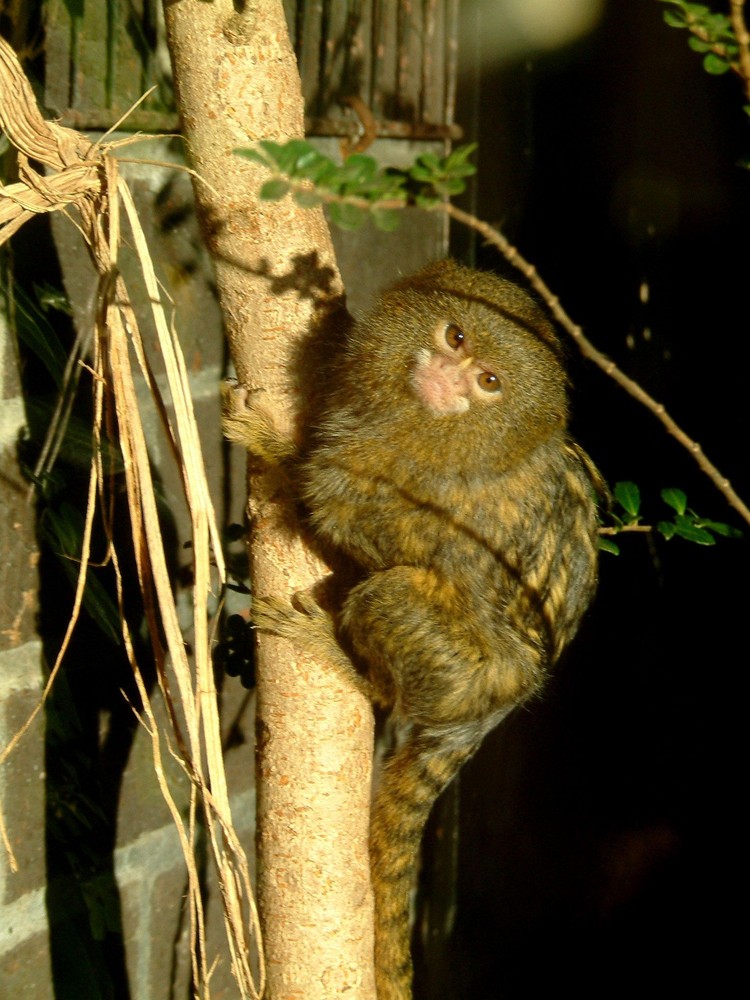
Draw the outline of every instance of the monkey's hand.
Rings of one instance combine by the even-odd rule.
[[[253,393],[234,379],[227,379],[222,383],[221,390],[223,433],[229,440],[242,444],[250,453],[263,461],[268,467],[279,468],[287,465],[298,455],[294,443],[279,432],[270,413],[264,408],[258,400],[259,393]]]
[[[294,601],[298,608],[278,598],[268,597],[254,598],[251,605],[250,615],[252,623],[259,631],[286,639],[302,650],[334,668],[346,682],[354,684],[360,692],[372,699],[372,691],[367,679],[359,674],[337,640],[332,618],[316,601],[309,591],[295,593]]]

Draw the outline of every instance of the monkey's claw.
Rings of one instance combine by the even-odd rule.
[[[370,693],[366,680],[359,675],[337,640],[332,618],[317,602],[310,591],[302,591],[294,595],[294,602],[301,610],[287,602],[273,597],[254,598],[250,613],[251,621],[258,631],[286,639],[302,650],[334,667],[339,674],[369,697]]]

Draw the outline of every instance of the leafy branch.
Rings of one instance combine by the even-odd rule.
[[[477,144],[459,146],[445,158],[429,152],[421,155],[408,169],[381,167],[373,157],[357,152],[339,164],[322,154],[306,141],[296,139],[282,145],[266,139],[253,148],[235,150],[237,154],[267,167],[274,175],[261,186],[260,197],[266,200],[279,200],[289,194],[304,209],[327,203],[332,221],[342,229],[357,230],[370,217],[378,228],[392,232],[400,223],[399,211],[409,204],[428,210],[439,208],[447,198],[465,191],[465,179],[476,172],[476,167],[468,161]]]
[[[711,75],[721,75],[731,71],[742,78],[746,96],[750,101],[750,38],[744,17],[745,0],[729,0],[730,15],[717,13],[707,6],[682,0],[661,0],[671,8],[663,13],[665,23],[671,27],[687,30],[690,35],[688,42],[691,49],[703,55],[703,68]],[[750,104],[743,109],[750,115]]]
[[[526,260],[498,229],[457,207],[448,198],[464,191],[467,178],[477,171],[469,159],[477,144],[460,146],[443,158],[431,153],[422,154],[409,169],[382,167],[371,157],[357,152],[339,165],[304,140],[294,139],[283,145],[265,139],[252,148],[235,149],[238,155],[267,167],[272,175],[261,187],[260,198],[277,201],[290,194],[303,208],[326,203],[333,222],[346,229],[358,229],[369,217],[383,230],[393,230],[399,223],[401,210],[410,205],[442,213],[477,232],[523,274],[559,324],[577,344],[581,353],[655,415],[669,433],[691,454],[698,465],[746,522],[750,525],[750,509],[732,487],[729,481],[705,455],[700,445],[681,428],[664,407],[587,339],[581,327],[572,320],[532,264]]]
[[[716,541],[716,535],[729,538],[739,538],[742,532],[724,523],[704,518],[688,507],[686,494],[678,488],[664,488],[660,495],[663,502],[673,510],[672,520],[660,520],[655,525],[643,524],[641,520],[641,496],[639,487],[631,481],[617,482],[612,494],[616,507],[609,513],[613,524],[599,527],[600,548],[613,554],[619,554],[619,547],[608,536],[614,536],[629,532],[658,533],[667,540],[677,537],[701,545],[713,545]]]

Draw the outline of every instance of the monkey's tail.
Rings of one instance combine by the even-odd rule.
[[[464,740],[423,732],[414,732],[395,752],[384,769],[375,799],[371,823],[370,848],[375,910],[375,969],[378,1000],[411,1000],[412,967],[410,949],[410,900],[417,873],[421,837],[433,804],[467,759],[472,756],[482,740],[476,739]]]

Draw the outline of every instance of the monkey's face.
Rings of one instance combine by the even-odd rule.
[[[559,346],[551,326],[534,301],[514,283],[443,260],[405,279],[384,293],[377,308],[349,331],[333,409],[337,433],[343,433],[344,424],[356,434],[380,437],[390,443],[395,462],[440,465],[460,455],[461,468],[507,468],[565,425],[567,418],[566,378],[559,357]]]
[[[401,295],[405,325],[420,343],[411,349],[411,390],[429,413],[452,424],[475,424],[533,436],[535,429],[561,425],[567,418],[566,377],[561,363],[559,344],[549,321],[532,298],[516,284],[496,276],[464,268],[451,261],[442,261],[423,270],[395,290],[397,298]]]
[[[422,348],[417,350],[411,381],[417,396],[431,412],[437,415],[463,413],[469,410],[472,404],[481,405],[499,402],[502,389],[501,378],[477,359],[472,341],[459,325],[452,321],[438,322],[433,334],[434,349]]]

